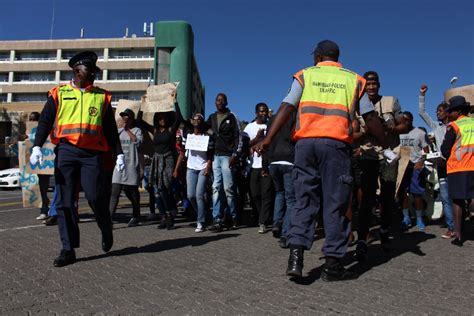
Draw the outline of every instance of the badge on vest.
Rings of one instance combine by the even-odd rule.
[[[97,116],[98,114],[98,109],[94,107],[90,107],[89,110],[89,115],[93,117]]]

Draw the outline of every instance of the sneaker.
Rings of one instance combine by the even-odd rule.
[[[416,221],[417,227],[420,231],[424,231],[426,226],[425,225],[425,224],[422,218],[417,218]]]
[[[358,276],[356,273],[346,269],[344,267],[341,263],[334,264],[328,265],[327,263],[323,265],[323,270],[321,274],[321,279],[326,282],[328,282],[350,280],[356,279]]]
[[[37,218],[36,216],[36,220],[43,220],[47,219],[48,216],[45,214],[40,214]]]
[[[216,222],[208,228],[210,230],[208,231],[217,232],[222,232],[223,230],[223,226],[220,222]]]
[[[57,224],[57,216],[50,216],[52,217],[48,217],[46,220],[42,221],[42,225],[43,224],[47,226],[53,226]]]
[[[367,260],[368,256],[368,248],[366,242],[362,240],[359,240],[357,243],[355,254],[358,262],[364,262]]]
[[[237,219],[233,219],[232,222],[232,229],[238,229],[239,226],[238,221]]]
[[[258,232],[259,234],[263,234],[266,233],[266,228],[265,224],[260,224],[259,227]]]
[[[134,217],[132,217],[128,223],[128,227],[133,227],[138,226],[138,218]]]
[[[448,229],[446,233],[445,233],[440,236],[444,239],[451,239],[455,237],[455,235],[453,231]]]
[[[198,221],[197,226],[195,230],[196,233],[204,232],[204,228],[202,224],[203,223],[199,223]]]
[[[411,221],[410,218],[404,218],[401,223],[400,226],[400,230],[404,232],[404,231],[408,231],[408,229],[409,229],[411,225]]]

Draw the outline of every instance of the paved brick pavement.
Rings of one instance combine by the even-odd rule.
[[[305,277],[298,282],[289,281],[284,274],[288,252],[279,248],[271,233],[260,235],[254,227],[229,231],[217,234],[209,232],[195,233],[191,222],[180,221],[174,231],[156,230],[156,223],[129,228],[123,222],[114,226],[115,245],[110,253],[102,254],[99,230],[94,221],[86,221],[80,224],[81,234],[81,247],[76,251],[79,260],[75,265],[55,269],[52,264],[53,258],[58,254],[59,242],[57,227],[45,227],[35,220],[38,209],[21,209],[18,191],[0,191],[0,240],[2,253],[0,257],[0,314],[67,314],[78,315],[101,314],[297,314],[309,315],[326,314],[395,314],[474,315],[474,239],[472,233],[462,249],[455,247],[439,237],[444,229],[436,225],[428,226],[425,233],[412,230],[399,236],[393,241],[395,250],[389,255],[382,252],[377,241],[370,245],[370,259],[367,264],[359,266],[350,257],[353,253],[353,247],[346,262],[362,273],[358,280],[344,282],[326,283],[319,279],[322,263],[320,248],[323,240],[316,241],[312,250],[305,253]],[[131,214],[130,208],[122,208],[118,212]]]

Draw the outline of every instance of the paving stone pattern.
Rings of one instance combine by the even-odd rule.
[[[377,240],[369,246],[370,261],[360,266],[353,260],[354,248],[350,248],[346,263],[361,273],[359,279],[353,281],[326,283],[319,278],[323,262],[320,250],[323,239],[316,240],[312,250],[305,253],[304,278],[295,282],[288,280],[284,273],[289,251],[281,249],[271,234],[258,235],[256,227],[246,227],[221,233],[195,233],[191,222],[179,221],[174,231],[156,230],[156,224],[145,223],[139,227],[128,228],[124,222],[113,225],[115,242],[111,252],[104,254],[100,246],[100,233],[95,221],[85,221],[80,224],[81,246],[76,253],[79,261],[73,265],[56,269],[52,263],[60,248],[57,227],[40,226],[35,218],[39,213],[37,209],[22,209],[8,211],[19,207],[0,204],[0,241],[1,245],[0,266],[0,315],[35,314],[101,315],[118,314],[154,314],[177,315],[248,314],[255,315],[272,314],[293,315],[346,314],[365,315],[369,314],[388,315],[474,315],[474,241],[471,235],[463,248],[457,248],[439,237],[444,230],[437,224],[428,226],[425,233],[413,229],[394,238],[394,249],[390,255],[383,253]],[[0,191],[1,196],[11,196],[13,202],[20,199],[9,191]],[[130,208],[122,208],[117,212],[131,214]]]

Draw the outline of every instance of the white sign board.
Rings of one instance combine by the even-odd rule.
[[[188,134],[186,140],[186,142],[185,149],[190,150],[202,151],[206,152],[208,148],[209,138],[209,136],[201,135]]]

